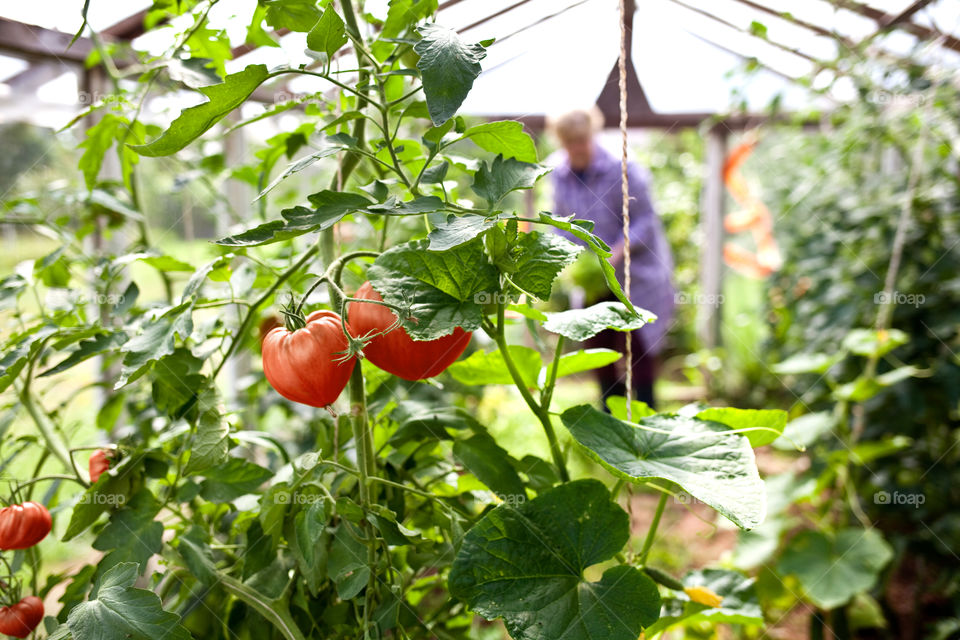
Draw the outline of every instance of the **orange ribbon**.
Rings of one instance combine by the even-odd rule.
[[[760,199],[752,194],[745,180],[739,171],[740,167],[754,149],[757,143],[756,139],[750,139],[734,148],[724,162],[723,180],[732,197],[743,208],[725,215],[724,225],[727,232],[732,234],[750,232],[757,250],[753,251],[736,244],[726,243],[724,247],[724,259],[728,266],[747,276],[762,279],[777,271],[782,265],[781,255],[773,234],[773,217]]]

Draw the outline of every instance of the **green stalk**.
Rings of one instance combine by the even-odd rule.
[[[639,561],[641,565],[645,565],[647,560],[648,555],[654,541],[660,521],[666,505],[668,494],[662,493],[660,497],[656,510],[641,551]]]
[[[504,325],[505,305],[499,302],[497,324],[495,328],[490,326],[490,322],[485,322],[484,329],[497,344],[512,379],[525,402],[541,423],[549,443],[552,457],[555,465],[558,469],[562,482],[568,482],[570,478],[564,457],[547,409],[538,404],[529,391],[509,352],[509,346],[505,340]]]
[[[562,351],[564,344],[565,337],[559,334],[554,356],[549,373],[549,377],[547,381],[544,389],[541,395],[541,405],[545,411],[549,412],[553,394],[555,388]]]
[[[230,576],[222,574],[218,576],[221,583],[227,591],[252,608],[275,626],[286,640],[307,640],[293,619],[284,599],[268,599],[242,582]]]

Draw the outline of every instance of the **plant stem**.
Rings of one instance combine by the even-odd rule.
[[[641,565],[645,565],[647,560],[648,555],[655,539],[658,527],[667,502],[667,494],[663,493],[660,497],[655,513],[642,548],[639,560]]]
[[[549,412],[553,394],[555,388],[562,351],[564,344],[565,337],[559,334],[554,356],[549,373],[549,377],[541,395],[541,400],[540,404],[545,411]]]
[[[269,599],[240,581],[228,575],[220,574],[219,578],[221,583],[227,591],[255,610],[277,628],[286,640],[306,640],[304,635],[294,621],[284,600],[279,599],[275,600]]]
[[[517,388],[527,405],[540,421],[549,442],[552,457],[555,465],[558,469],[562,482],[568,482],[570,478],[566,463],[548,412],[545,408],[539,405],[530,393],[509,352],[509,346],[506,341],[504,331],[504,325],[505,305],[501,302],[498,306],[498,316],[496,328],[491,327],[489,322],[485,322],[484,329],[497,344],[509,372]]]

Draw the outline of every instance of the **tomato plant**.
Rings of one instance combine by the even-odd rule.
[[[0,633],[19,638],[26,638],[38,625],[43,618],[44,609],[42,600],[35,596],[27,596],[11,606],[0,607]]]
[[[44,620],[49,637],[61,639],[314,638],[468,638],[486,620],[500,619],[512,637],[538,640],[654,637],[674,624],[703,621],[762,624],[752,579],[733,571],[709,568],[678,577],[648,565],[668,496],[682,491],[746,530],[763,523],[767,500],[752,449],[775,440],[786,420],[782,412],[691,407],[657,414],[641,403],[613,402],[609,413],[557,397],[558,379],[618,360],[615,351],[565,349],[606,329],[636,331],[655,318],[626,297],[590,220],[520,212],[510,203],[545,174],[534,142],[517,121],[470,123],[457,112],[479,74],[488,42],[471,42],[432,21],[437,0],[391,3],[386,17],[357,13],[351,3],[274,0],[257,4],[247,38],[269,41],[263,25],[305,33],[309,63],[271,69],[256,63],[226,74],[222,33],[210,28],[206,3],[157,3],[150,13],[152,25],[182,16],[191,24],[160,59],[144,55],[133,92],[116,76],[118,98],[92,106],[80,163],[85,189],[73,202],[77,216],[42,216],[37,224],[64,244],[1,283],[11,322],[0,386],[16,395],[8,410],[30,419],[40,459],[37,476],[12,483],[20,493],[49,482],[45,500],[56,509],[58,544],[89,545],[104,554],[65,575],[49,575],[50,587],[65,581],[59,613]],[[258,187],[256,203],[210,248],[211,260],[195,267],[186,251],[161,251],[143,220],[137,173],[157,157],[211,170],[220,160],[203,155],[226,132],[217,124],[273,80],[304,77],[322,90],[288,106],[302,109],[303,124],[267,140],[250,164],[223,173]],[[542,434],[544,455],[510,453],[449,387],[511,386]],[[87,479],[75,467],[78,450],[103,448],[93,435],[67,429],[77,408],[54,403],[56,387],[97,361],[99,376],[81,391],[102,390],[94,422],[117,447],[105,473],[99,453]],[[586,251],[615,299],[584,309],[544,310],[558,274]],[[198,87],[205,100],[182,111],[165,129],[141,120],[139,104],[167,80]],[[635,537],[624,503],[634,489],[659,495],[649,528]],[[283,194],[308,169],[323,172],[328,188]],[[238,363],[262,350],[263,375]],[[287,110],[274,108],[232,126],[241,128]],[[115,149],[119,173],[101,176],[105,160]],[[185,71],[187,55],[214,83]],[[70,294],[73,285],[93,290],[96,302]],[[24,569],[38,585],[43,564],[38,560]],[[334,63],[349,47],[355,62],[340,70]],[[51,289],[67,293],[55,306],[44,301]],[[81,247],[106,238],[93,256]]]

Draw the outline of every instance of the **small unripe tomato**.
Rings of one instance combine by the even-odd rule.
[[[0,633],[17,638],[25,638],[36,628],[43,618],[44,614],[43,602],[40,598],[31,595],[24,598],[12,606],[0,607]]]
[[[263,367],[267,380],[278,393],[287,399],[314,407],[326,407],[337,399],[349,380],[355,363],[355,356],[344,361],[344,353],[348,350],[349,342],[343,331],[340,316],[332,311],[320,310],[312,313],[306,318],[306,326],[292,331],[283,326],[276,327],[268,332],[262,343]]]
[[[52,526],[52,519],[46,507],[39,503],[33,501],[29,501],[21,505],[17,504],[0,509],[0,550],[16,550],[29,548],[43,540],[50,531]]]
[[[458,327],[451,334],[434,340],[414,341],[403,327],[399,327],[373,338],[363,348],[364,356],[376,366],[401,378],[412,381],[424,379],[438,375],[459,358],[470,341],[472,334]],[[396,323],[398,317],[388,308],[379,304],[359,302],[351,302],[348,307],[348,329],[353,337],[358,338],[385,331]],[[366,300],[382,301],[380,294],[373,288],[371,282],[366,282],[356,293],[354,297]]]

